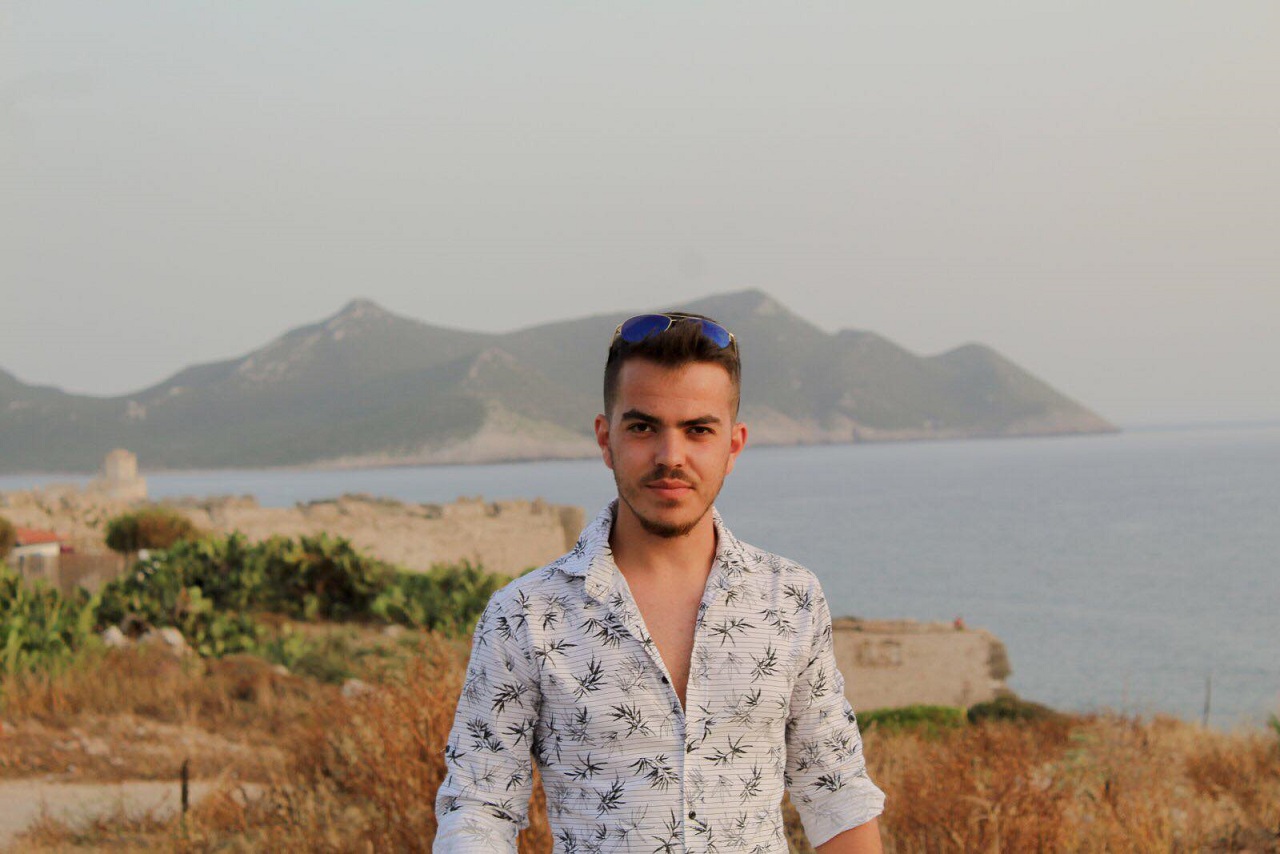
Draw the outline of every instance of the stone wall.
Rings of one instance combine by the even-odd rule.
[[[252,496],[178,500],[166,503],[189,517],[202,530],[223,534],[239,531],[255,541],[274,535],[293,536],[325,532],[350,539],[357,547],[383,559],[413,570],[425,570],[437,563],[469,560],[495,572],[513,575],[545,563],[570,550],[584,524],[584,511],[577,507],[551,504],[540,499],[487,502],[479,498],[464,498],[450,504],[419,504],[362,496],[343,497],[282,508],[261,507]],[[130,501],[65,487],[0,494],[0,512],[17,526],[54,530],[80,554],[105,553],[105,522],[117,515],[145,506],[145,502]]]
[[[948,623],[924,623],[906,620],[861,620],[842,618],[833,621],[836,660],[846,681],[845,692],[855,711],[923,704],[965,707],[992,699],[1009,691],[1004,681],[1010,672],[1005,646],[993,635],[984,629],[958,629]]]
[[[551,504],[540,499],[486,502],[479,498],[464,498],[449,504],[414,504],[362,496],[345,496],[338,499],[314,502],[289,508],[262,508],[252,499],[218,499],[210,501],[180,502],[176,505],[202,529],[226,533],[238,530],[256,541],[277,534],[288,536],[326,532],[348,538],[360,549],[408,569],[425,570],[436,564],[469,560],[495,572],[514,575],[552,560],[570,549],[585,523],[582,508]]]

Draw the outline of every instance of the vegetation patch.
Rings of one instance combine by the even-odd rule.
[[[1009,693],[987,702],[976,704],[968,709],[967,716],[970,723],[995,720],[1017,722],[1056,721],[1064,716],[1044,705],[1021,699]]]
[[[0,560],[4,559],[14,547],[16,540],[16,530],[12,524],[7,518],[0,516]]]
[[[54,671],[78,652],[98,644],[97,634],[114,625],[135,640],[153,629],[176,628],[190,648],[205,658],[252,653],[327,682],[338,682],[354,674],[352,653],[338,633],[317,637],[285,627],[288,621],[388,625],[460,635],[470,631],[494,591],[510,580],[469,562],[437,566],[422,574],[402,570],[357,551],[348,540],[325,535],[270,539],[257,544],[237,534],[176,541],[169,548],[153,551],[93,597],[81,590],[69,596],[42,584],[26,581],[0,563],[0,675],[37,670]]]
[[[199,538],[200,532],[188,517],[170,508],[155,506],[117,516],[107,522],[105,538],[106,545],[113,550],[125,554],[133,554],[145,549],[166,549],[178,543]]]
[[[956,707],[932,705],[913,705],[904,707],[879,709],[857,714],[859,725],[865,730],[876,730],[886,732],[915,732],[927,737],[936,736],[946,730],[955,729],[966,725],[967,721],[964,709]]]

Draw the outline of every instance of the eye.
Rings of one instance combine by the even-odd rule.
[[[642,422],[634,422],[626,427],[627,431],[634,433],[646,432],[652,430],[652,425]]]
[[[714,434],[713,428],[705,425],[696,425],[690,428],[690,432],[696,435],[710,435]]]

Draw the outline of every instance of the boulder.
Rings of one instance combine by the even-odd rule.
[[[159,629],[153,629],[144,634],[139,641],[140,645],[162,648],[177,657],[183,657],[193,653],[180,631],[172,626]]]
[[[102,632],[101,637],[102,642],[109,648],[120,648],[128,646],[130,642],[124,633],[118,626],[112,625]]]

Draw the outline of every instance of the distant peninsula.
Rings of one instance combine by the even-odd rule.
[[[294,329],[243,357],[185,368],[157,385],[120,397],[92,397],[24,383],[0,369],[0,472],[94,472],[107,450],[128,447],[151,469],[301,466],[340,467],[577,458],[595,454],[591,423],[600,406],[601,373],[609,334],[627,313],[573,319],[495,335],[447,328],[396,315],[360,298],[324,321]],[[1118,428],[982,344],[970,344],[922,358],[870,331],[824,332],[758,289],[709,297],[680,307],[715,317],[732,329],[743,345],[743,414],[754,444],[801,444],[980,438],[1115,432]]]

